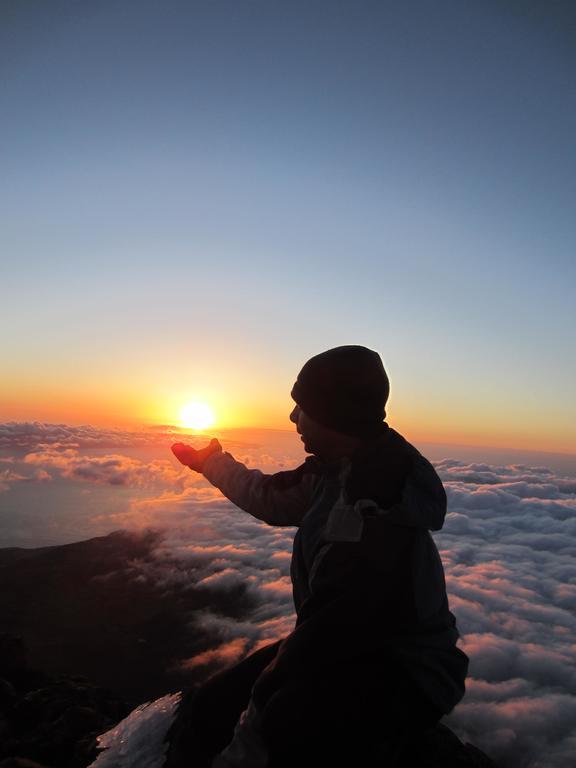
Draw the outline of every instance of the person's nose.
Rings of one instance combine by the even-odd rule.
[[[297,404],[292,411],[289,418],[293,423],[297,424],[298,420],[299,407]]]

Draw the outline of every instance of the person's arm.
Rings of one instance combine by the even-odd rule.
[[[304,463],[295,469],[268,475],[257,469],[249,469],[229,453],[223,452],[219,442],[213,439],[202,458],[197,455],[202,453],[180,443],[173,446],[172,450],[181,462],[200,472],[231,501],[238,507],[270,525],[283,526],[299,526],[303,517],[309,509],[319,476],[313,457],[308,457]]]
[[[281,526],[299,526],[310,506],[318,478],[313,463],[308,460],[295,469],[276,473],[271,475],[265,474],[258,469],[249,469],[227,452],[211,455],[205,463],[203,469],[203,475],[231,501],[246,512],[270,525]]]

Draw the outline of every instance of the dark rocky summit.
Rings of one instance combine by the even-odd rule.
[[[141,532],[118,531],[105,536],[69,544],[31,549],[21,548],[0,548],[0,632],[23,636],[32,664],[52,674],[82,675],[97,684],[116,691],[134,708],[139,704],[202,682],[216,667],[208,665],[189,669],[183,661],[215,647],[221,639],[193,621],[199,611],[208,609],[226,617],[242,620],[256,607],[253,596],[243,584],[230,588],[196,589],[194,576],[195,562],[158,562],[155,550],[161,535],[150,530]],[[167,585],[163,578],[165,568],[175,572],[179,577]]]
[[[1,635],[0,640],[0,768],[86,768],[97,757],[96,738],[129,714],[131,708],[125,701],[108,689],[93,685],[82,676],[60,675],[49,675],[28,665],[23,640],[12,635]],[[421,735],[406,738],[393,752],[383,747],[372,767],[419,768],[497,768],[496,764],[480,750],[468,743],[463,744],[450,729],[440,724]]]
[[[242,617],[251,611],[250,596],[241,591],[212,592],[194,589],[193,579],[169,591],[138,577],[153,560],[157,533],[118,533],[68,545],[29,550],[16,548],[0,550],[0,768],[85,768],[97,757],[96,737],[115,725],[139,704],[182,689],[190,689],[202,683],[216,669],[198,668],[191,673],[178,662],[213,647],[219,639],[190,628],[190,620],[196,610],[208,607],[226,616]],[[462,743],[450,729],[441,723],[427,733],[407,738],[392,760],[389,749],[380,752],[372,768],[413,768],[497,768],[492,760],[472,745]]]
[[[442,768],[498,768],[495,762],[479,749],[468,742],[464,743],[446,726],[440,722],[435,727],[413,739],[403,748],[395,764],[395,768]],[[382,768],[390,764],[384,757],[381,764]]]
[[[23,640],[13,635],[5,634],[0,636],[0,767],[31,768],[37,763],[56,768],[85,768],[96,756],[95,737],[108,729],[128,714],[130,707],[112,691],[92,684],[85,677],[69,675],[51,675],[29,666]]]

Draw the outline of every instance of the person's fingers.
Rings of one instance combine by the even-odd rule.
[[[213,438],[207,447],[207,452],[211,454],[211,453],[220,452],[223,450],[221,445],[217,438]]]
[[[192,460],[193,460],[197,453],[195,449],[190,446],[181,443],[177,443],[172,446],[172,451],[176,457],[181,463],[186,465]]]
[[[208,445],[201,449],[196,449],[189,445],[182,443],[174,443],[170,448],[180,463],[193,469],[200,472],[204,461],[208,456],[217,451],[221,451],[222,447],[217,439],[213,438]]]
[[[203,452],[206,451],[212,451],[214,448],[221,447],[219,442],[216,438],[212,438],[209,443],[209,444],[204,447],[204,448],[198,450]]]

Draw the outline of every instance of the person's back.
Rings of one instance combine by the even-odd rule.
[[[298,468],[268,476],[245,467],[217,445],[202,462],[202,474],[238,506],[271,525],[297,525],[291,567],[296,623],[291,634],[259,652],[263,667],[253,669],[243,711],[229,744],[210,765],[274,768],[308,756],[311,766],[329,755],[359,755],[361,747],[382,739],[407,725],[414,731],[434,724],[463,698],[469,658],[456,645],[458,634],[454,616],[449,610],[442,564],[430,531],[441,529],[446,511],[446,493],[432,465],[383,419],[389,384],[378,354],[363,347],[349,346],[329,350],[311,359],[302,370],[291,393],[297,404],[291,416],[311,454]]]

